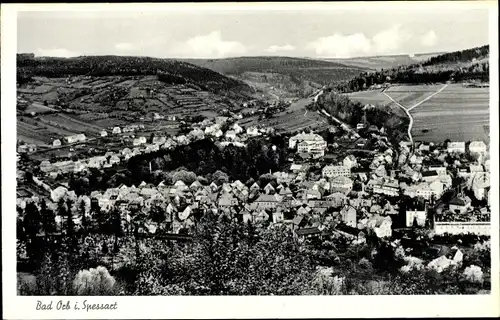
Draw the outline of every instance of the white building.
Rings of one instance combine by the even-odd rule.
[[[331,178],[339,176],[349,177],[351,173],[351,168],[346,166],[334,165],[329,165],[324,167],[322,171],[322,175],[325,177]]]
[[[419,227],[424,227],[426,222],[427,216],[427,211],[425,210],[407,210],[406,213],[406,227],[410,227],[413,226],[415,220]]]
[[[105,130],[103,130],[100,132],[100,136],[103,137],[107,137],[108,135],[107,131]]]
[[[357,161],[355,157],[353,155],[349,155],[344,158],[343,163],[344,166],[350,168],[355,167],[357,165]]]
[[[482,141],[472,141],[469,146],[469,149],[470,153],[486,153],[487,149],[487,148],[486,144]]]
[[[390,196],[398,196],[399,194],[399,184],[397,180],[386,179],[381,179],[372,183],[373,189],[373,193],[384,194]]]
[[[451,234],[469,234],[484,235],[489,236],[491,233],[491,226],[490,222],[439,222],[435,221],[434,224],[434,230],[436,234],[441,235],[446,233]]]
[[[78,134],[74,135],[65,137],[66,141],[69,143],[73,143],[82,142],[86,141],[86,136],[83,134]]]
[[[122,133],[121,128],[117,126],[118,127],[114,127],[112,131],[113,134],[120,134]]]
[[[56,147],[61,146],[61,141],[59,139],[55,139],[53,142],[53,146]]]
[[[306,133],[302,132],[294,136],[289,139],[289,148],[294,149],[297,145],[298,143],[303,141],[307,141],[315,143],[318,147],[321,147],[326,148],[326,142],[320,135],[312,133]]]
[[[136,146],[143,144],[145,144],[147,141],[146,137],[138,137],[133,140],[133,145]]]
[[[450,153],[465,153],[465,142],[450,142],[449,144],[448,142],[447,151]]]
[[[252,126],[254,127],[248,127],[246,131],[247,135],[250,136],[257,136],[261,135],[261,134],[258,129],[259,128]]]
[[[353,186],[353,182],[349,177],[343,176],[337,176],[331,180],[330,186],[331,190],[335,190],[342,189],[346,191],[348,191],[352,190]]]

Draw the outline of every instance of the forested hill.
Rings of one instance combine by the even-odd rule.
[[[442,54],[431,58],[422,64],[425,66],[428,66],[440,64],[444,64],[466,62],[473,62],[484,59],[489,57],[489,45],[485,45],[483,46],[465,50],[448,53]]]
[[[385,69],[375,72],[364,72],[350,80],[332,85],[338,92],[353,92],[367,89],[374,85],[388,83],[401,83],[412,84],[435,83],[451,81],[458,81],[478,80],[486,82],[489,81],[489,44],[485,46],[443,54],[431,58],[421,63],[408,65],[390,69]]]
[[[246,82],[255,87],[267,86],[279,89],[293,95],[303,96],[307,96],[319,88],[330,83],[340,81],[346,81],[368,69],[359,67],[345,65],[340,63],[321,60],[276,56],[257,56],[255,57],[242,57],[218,59],[188,59],[183,61],[216,71],[229,76],[235,77]]]
[[[183,61],[142,57],[112,56],[82,56],[75,58],[56,58],[48,57],[29,59],[18,59],[17,64],[17,71],[18,81],[28,81],[33,76],[56,77],[77,76],[81,75],[98,77],[101,76],[135,76],[158,75],[160,80],[165,82],[180,83],[192,83],[211,91],[216,92],[250,93],[252,89],[248,85],[241,81],[228,77],[209,69],[200,67]]]

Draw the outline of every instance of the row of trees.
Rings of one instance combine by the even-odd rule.
[[[382,126],[386,131],[388,136],[393,143],[397,143],[403,139],[407,134],[407,129],[409,124],[409,120],[406,115],[387,106],[366,107],[359,102],[355,102],[349,99],[348,95],[340,94],[332,90],[331,91],[319,96],[316,104],[312,104],[310,108],[317,108],[322,109],[337,118],[347,123],[352,127],[356,127],[358,123],[364,123],[367,127],[374,124],[379,130]]]
[[[40,262],[35,272],[36,279],[32,284],[20,286],[21,294],[47,295],[100,294],[152,295],[298,295],[343,294],[453,294],[473,293],[489,289],[488,281],[473,281],[458,268],[451,268],[441,273],[430,270],[415,270],[402,274],[399,270],[405,263],[405,253],[400,246],[395,246],[369,233],[365,244],[353,245],[340,236],[325,241],[300,243],[296,241],[293,231],[284,226],[262,228],[258,225],[237,222],[224,215],[218,215],[208,211],[198,219],[191,243],[171,243],[167,240],[151,238],[141,240],[126,232],[104,235],[96,233],[84,235],[69,231],[72,227],[66,223],[67,234],[57,239],[46,238],[39,254]],[[489,246],[477,244],[472,253],[464,257],[464,263],[477,265],[488,271]],[[107,258],[122,256],[119,268]],[[101,279],[90,287],[82,287],[83,282],[95,283],[90,279]],[[32,213],[26,212],[23,218],[27,220]],[[322,272],[324,268],[330,269],[329,274]],[[107,267],[98,269],[99,265]]]
[[[204,176],[219,170],[227,173],[231,179],[245,181],[250,177],[257,179],[261,174],[277,171],[286,163],[288,157],[286,140],[282,135],[271,136],[269,142],[265,139],[255,139],[249,140],[245,148],[229,145],[221,149],[210,139],[199,140],[186,145],[181,145],[171,150],[162,150],[147,154],[143,154],[130,158],[128,165],[130,176],[134,182],[151,181],[150,163],[152,170],[172,171],[182,166],[198,175]]]

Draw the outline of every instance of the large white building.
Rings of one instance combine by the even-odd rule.
[[[486,235],[490,235],[491,226],[490,222],[473,222],[469,221],[461,222],[439,222],[435,221],[434,224],[434,230],[436,234],[441,235],[446,233],[451,234],[469,234]]]
[[[326,148],[326,142],[320,135],[313,133],[306,133],[302,132],[294,136],[289,139],[289,148],[293,149],[296,148],[297,144],[304,141],[312,142],[318,146],[316,147],[322,147],[323,149]]]
[[[393,196],[398,196],[399,194],[399,184],[397,180],[387,179],[383,179],[376,181],[371,183],[371,184],[373,188],[373,193],[386,194],[384,195]]]
[[[453,152],[460,153],[465,153],[465,142],[449,142],[447,147],[447,151],[450,153],[455,153]]]
[[[346,166],[340,165],[329,165],[324,167],[322,171],[322,175],[325,177],[332,178],[339,176],[349,177],[351,173],[351,168]]]

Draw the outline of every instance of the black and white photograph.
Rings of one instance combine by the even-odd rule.
[[[181,10],[165,4],[162,10],[120,10],[120,5],[110,4],[91,10],[60,8],[18,9],[15,19],[15,80],[9,77],[12,100],[2,108],[2,157],[5,139],[12,140],[15,169],[2,164],[2,177],[7,170],[16,179],[8,185],[15,197],[2,216],[10,215],[11,248],[15,248],[15,269],[10,274],[18,297],[69,296],[321,296],[498,295],[498,261],[492,260],[492,251],[498,251],[498,128],[489,106],[499,109],[489,90],[498,90],[498,70],[490,88],[492,54],[498,67],[498,53],[491,48],[491,11],[499,5],[492,0],[473,5],[452,5],[443,10],[430,3],[357,5],[353,3],[303,7],[278,2],[271,10],[259,9],[259,3],[221,6],[216,10],[197,10],[197,4]],[[37,299],[36,310],[54,310],[58,300]],[[84,303],[83,308],[112,311],[117,303]],[[4,108],[15,114],[15,118],[4,119]]]

